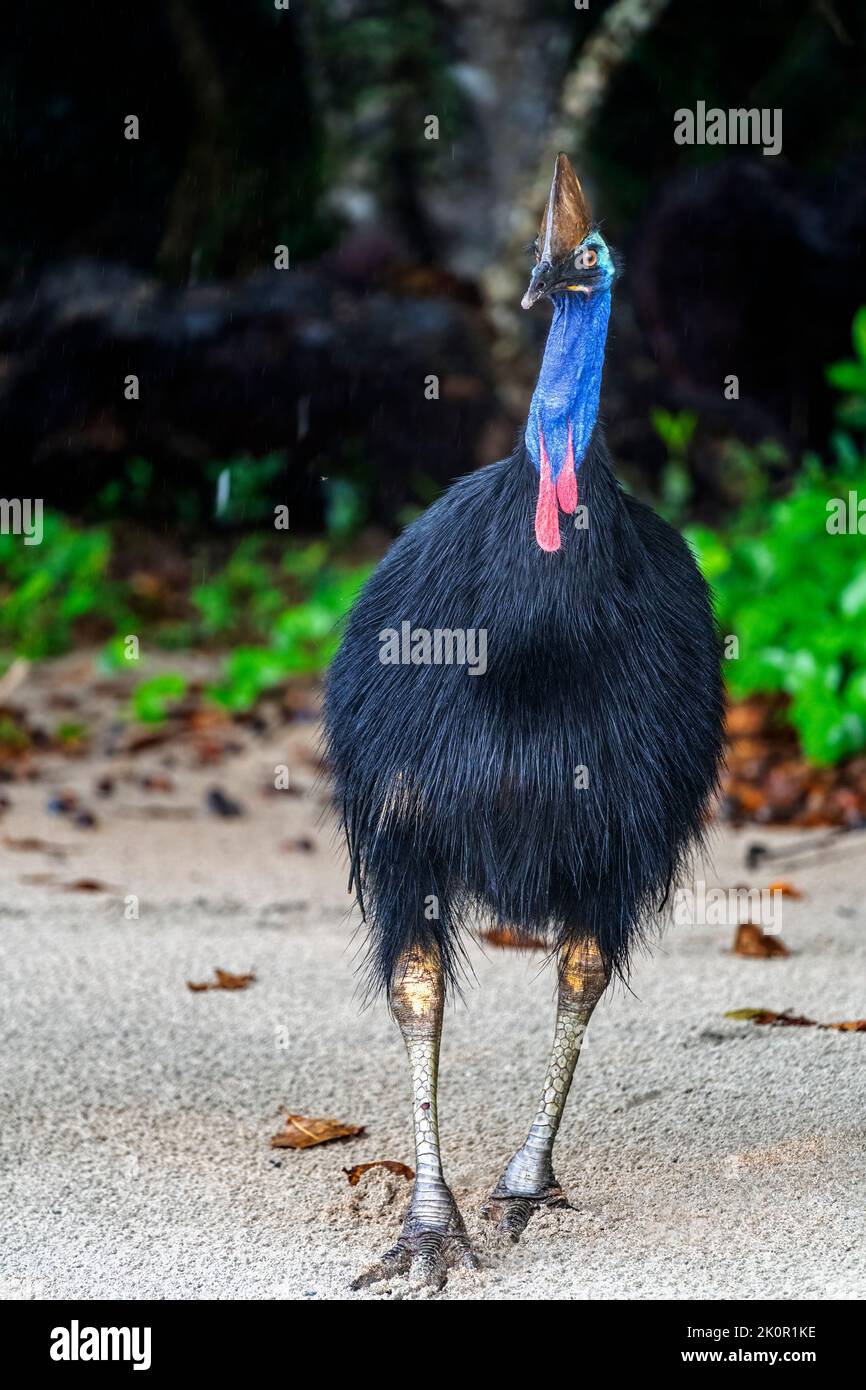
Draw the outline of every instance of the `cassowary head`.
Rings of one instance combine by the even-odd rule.
[[[579,181],[567,156],[561,152],[557,157],[549,196],[534,247],[536,261],[527,290],[522,300],[522,307],[527,310],[541,298],[570,293],[590,296],[610,288],[616,273],[613,260],[600,231],[593,229],[590,211]]]

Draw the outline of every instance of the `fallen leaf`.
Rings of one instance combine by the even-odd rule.
[[[2,843],[9,849],[20,852],[39,852],[47,854],[54,858],[64,859],[69,851],[69,847],[52,843],[35,837],[25,837],[17,838],[5,836]]]
[[[733,949],[733,953],[741,957],[756,958],[787,957],[791,954],[779,937],[767,934],[759,924],[746,922],[737,927]]]
[[[805,895],[791,883],[783,880],[778,880],[770,884],[768,890],[771,894],[777,892],[783,896],[795,900],[801,900]]]
[[[802,1016],[794,1015],[787,1010],[780,1013],[765,1009],[740,1009],[726,1012],[724,1016],[735,1020],[750,1021],[758,1025],[818,1026],[815,1020]]]
[[[364,1134],[364,1126],[345,1125],[331,1119],[319,1119],[287,1114],[285,1129],[272,1137],[270,1141],[272,1147],[281,1148],[304,1149],[337,1140]]]
[[[144,732],[132,734],[117,751],[132,754],[150,749],[167,743],[169,739],[169,733],[163,730],[157,731],[148,730]]]
[[[726,712],[726,730],[729,738],[750,737],[763,732],[767,720],[766,707],[758,701],[747,701],[729,706]]]
[[[725,1017],[740,1021],[750,1021],[759,1025],[804,1026],[812,1026],[824,1030],[832,1030],[846,1032],[866,1032],[866,1019],[823,1024],[804,1016],[798,1016],[786,1011],[779,1013],[770,1010],[746,1008],[725,1012]]]
[[[736,780],[732,778],[729,783],[727,788],[729,795],[735,798],[742,810],[752,813],[762,810],[766,803],[764,791],[760,786],[754,786],[744,781]]]
[[[211,990],[239,990],[247,988],[256,978],[255,973],[241,974],[235,974],[216,968],[214,981],[198,983],[187,981],[187,988],[193,992],[201,992]]]
[[[537,942],[522,936],[511,927],[503,926],[486,929],[481,934],[481,939],[494,946],[505,949],[543,949],[543,943]]]
[[[154,792],[171,792],[175,790],[175,785],[172,779],[168,775],[160,773],[153,773],[142,776],[140,780],[140,785],[143,790]]]
[[[412,1168],[401,1162],[390,1160],[378,1160],[355,1165],[351,1168],[343,1168],[343,1172],[347,1175],[347,1180],[350,1186],[357,1186],[363,1174],[372,1169],[383,1168],[410,1181],[414,1179],[416,1173]]]

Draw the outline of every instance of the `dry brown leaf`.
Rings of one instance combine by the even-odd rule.
[[[746,701],[736,704],[730,705],[726,712],[726,731],[729,738],[752,737],[763,732],[767,723],[767,712],[765,704],[755,701]]]
[[[813,1026],[823,1030],[832,1030],[846,1032],[866,1032],[866,1019],[828,1023],[821,1023],[804,1016],[798,1016],[786,1011],[779,1013],[770,1010],[745,1008],[726,1012],[725,1017],[741,1021],[749,1021],[760,1025],[764,1024],[790,1026]]]
[[[143,732],[134,734],[125,741],[122,751],[131,754],[151,749],[162,745],[169,741],[169,733],[165,730],[156,731],[148,730]]]
[[[742,1021],[748,1021],[761,1025],[802,1026],[819,1026],[816,1021],[804,1016],[798,1016],[786,1011],[780,1013],[765,1009],[754,1009],[747,1008],[725,1012],[725,1017]]]
[[[767,934],[759,924],[748,922],[739,924],[737,928],[733,949],[733,953],[741,957],[756,958],[787,957],[791,954],[779,937]]]
[[[145,775],[140,778],[140,785],[143,790],[154,792],[173,792],[175,789],[175,784],[172,778],[165,774],[161,773],[151,773]]]
[[[271,1147],[279,1148],[304,1149],[333,1141],[364,1134],[364,1126],[344,1125],[332,1119],[310,1118],[287,1113],[285,1128],[270,1139]]]
[[[210,990],[239,990],[247,988],[256,978],[255,973],[241,974],[235,974],[216,968],[214,981],[198,983],[187,981],[187,988],[193,992],[202,992]]]
[[[18,838],[5,836],[2,843],[11,850],[22,852],[39,852],[47,854],[54,858],[60,859],[65,858],[69,851],[69,847],[49,842],[36,837],[22,837]]]
[[[797,889],[792,883],[782,880],[777,880],[770,884],[767,891],[771,893],[779,892],[781,896],[790,898],[794,900],[801,900],[804,896],[801,890]]]
[[[401,1162],[390,1160],[378,1160],[355,1165],[351,1168],[343,1168],[343,1172],[347,1175],[347,1180],[350,1186],[357,1186],[362,1176],[371,1169],[383,1168],[410,1181],[415,1178],[415,1171],[407,1165]]]
[[[743,781],[732,781],[730,789],[744,810],[752,814],[761,813],[766,805],[766,795],[762,787],[753,785]]]
[[[521,936],[511,927],[502,926],[486,929],[481,934],[481,939],[491,945],[505,949],[544,949],[543,944]]]

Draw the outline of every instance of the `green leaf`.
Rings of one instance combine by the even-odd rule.
[[[866,393],[866,363],[862,363],[846,360],[832,364],[826,368],[826,376],[831,385],[842,391],[858,394]]]
[[[843,614],[852,618],[866,615],[866,566],[863,567],[843,589],[839,596],[839,606]]]
[[[144,723],[160,723],[166,718],[169,705],[179,699],[185,694],[187,687],[187,680],[180,674],[167,673],[141,682],[132,693],[132,711],[135,718]]]
[[[866,367],[866,306],[861,306],[855,313],[852,325],[852,343],[856,354]]]

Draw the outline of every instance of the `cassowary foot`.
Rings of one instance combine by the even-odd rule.
[[[357,1277],[350,1286],[354,1292],[394,1277],[408,1275],[411,1282],[438,1290],[445,1286],[449,1271],[458,1267],[474,1271],[480,1267],[467,1235],[462,1217],[451,1197],[451,1212],[445,1229],[433,1229],[424,1225],[410,1209],[398,1241],[381,1258]]]
[[[555,1183],[541,1191],[529,1194],[525,1193],[517,1194],[509,1192],[500,1180],[482,1209],[481,1216],[492,1222],[497,1234],[516,1243],[524,1232],[533,1214],[543,1207],[572,1209],[561,1187]]]

